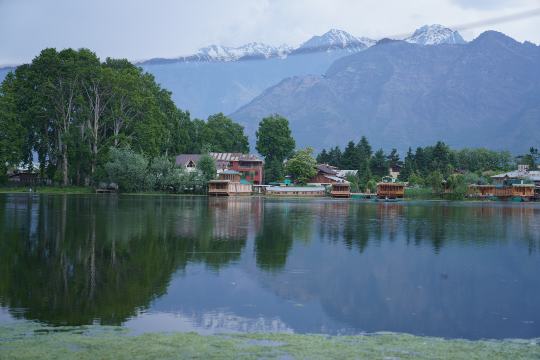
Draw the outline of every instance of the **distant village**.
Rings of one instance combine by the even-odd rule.
[[[216,162],[217,174],[217,179],[208,181],[208,194],[214,196],[225,196],[263,194],[273,196],[316,197],[330,196],[336,198],[372,198],[388,200],[404,199],[407,183],[398,181],[401,169],[400,165],[393,165],[388,170],[389,175],[385,177],[377,184],[376,193],[352,193],[350,183],[346,177],[350,175],[356,176],[359,170],[342,169],[326,164],[316,164],[316,175],[311,178],[305,186],[296,186],[291,180],[286,178],[283,182],[264,183],[264,162],[259,156],[237,153],[210,153]],[[469,186],[467,197],[481,199],[522,200],[540,200],[540,170],[530,170],[527,165],[519,165],[517,170],[491,176],[492,184],[481,185],[475,184]],[[176,156],[176,165],[184,168],[188,171],[196,170],[197,162],[201,155],[186,154]]]

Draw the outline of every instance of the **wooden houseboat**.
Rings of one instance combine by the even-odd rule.
[[[350,189],[351,189],[350,185],[347,181],[346,183],[336,183],[332,184],[331,191],[331,196],[335,198],[347,198],[351,197],[351,193]]]
[[[404,183],[392,182],[382,182],[377,184],[377,199],[401,199],[404,197],[405,185]]]
[[[535,184],[513,184],[508,186],[486,185],[470,185],[468,191],[470,197],[484,198],[488,198],[495,197],[503,200],[507,200],[512,198],[528,200],[534,198],[535,194]]]
[[[244,195],[252,195],[252,184],[247,184],[241,183],[241,173],[233,170],[226,170],[219,174],[219,178],[216,180],[212,180],[208,182],[208,195],[221,196]]]
[[[272,196],[277,196],[300,197],[322,197],[326,195],[326,189],[322,186],[308,186],[304,187],[292,186],[272,186],[267,188],[266,189],[266,194]]]

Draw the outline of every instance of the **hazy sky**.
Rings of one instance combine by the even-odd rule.
[[[315,34],[321,34],[332,28],[343,29],[355,35],[376,38],[413,32],[420,25],[438,23],[449,26],[540,8],[540,0],[313,0],[146,0],[0,0],[0,65],[28,62],[45,47],[86,47],[92,49],[101,57],[124,57],[135,61],[155,57],[174,57],[191,53],[202,47],[213,43],[234,46],[254,41],[277,45],[284,43],[297,45]],[[460,32],[469,41],[488,28],[501,31],[521,41],[527,40],[540,44],[540,16]]]

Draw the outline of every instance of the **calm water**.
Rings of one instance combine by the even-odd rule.
[[[107,324],[124,325],[138,332],[179,330],[206,333],[225,331],[268,331],[341,334],[388,331],[455,338],[531,338],[540,336],[540,204],[466,203],[373,203],[356,201],[314,200],[267,200],[260,198],[224,199],[155,196],[43,196],[22,194],[0,196],[0,323],[34,320],[53,325]]]

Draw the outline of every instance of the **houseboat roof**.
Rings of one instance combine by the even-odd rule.
[[[504,173],[491,176],[491,178],[498,179],[507,178],[505,177],[512,178],[523,178],[528,176],[530,172],[526,171],[515,170],[513,171],[512,171]]]
[[[322,186],[305,187],[291,186],[284,187],[278,186],[272,186],[267,188],[267,191],[286,192],[300,192],[298,191],[307,192],[314,192],[325,191],[325,188]]]

